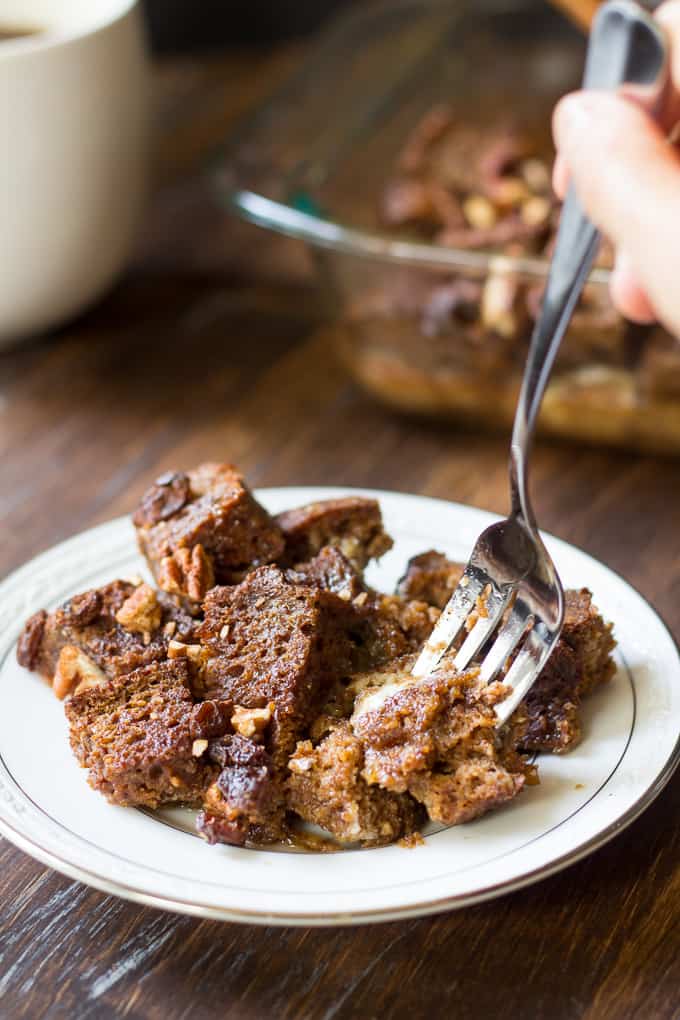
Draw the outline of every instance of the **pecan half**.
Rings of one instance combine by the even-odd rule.
[[[31,616],[25,624],[17,645],[17,660],[19,664],[32,671],[37,664],[39,656],[47,617],[46,610],[40,610]]]
[[[82,594],[75,596],[69,600],[67,604],[64,608],[65,612],[76,627],[83,627],[92,623],[100,614],[102,607],[102,599],[99,590],[91,590]]]
[[[269,703],[265,708],[245,708],[236,704],[231,719],[231,723],[235,731],[243,737],[258,740],[270,722],[275,707],[273,703]]]
[[[164,557],[161,562],[158,574],[158,584],[164,590],[173,594],[185,595],[194,601],[202,601],[206,593],[214,584],[214,571],[212,561],[200,543],[190,549],[184,547],[176,549],[171,556]]]
[[[160,627],[162,616],[162,610],[155,591],[149,584],[142,583],[125,601],[116,614],[116,621],[128,631],[142,633],[150,641],[151,634]]]
[[[150,527],[172,516],[184,507],[189,500],[191,495],[189,479],[186,474],[178,472],[169,472],[159,477],[143,496],[139,507],[132,518],[135,527]]]

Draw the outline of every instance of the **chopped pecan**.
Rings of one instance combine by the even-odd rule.
[[[61,701],[75,688],[79,691],[92,687],[105,685],[108,681],[104,673],[95,663],[78,648],[72,645],[66,645],[61,649],[52,685],[55,694]]]
[[[520,313],[519,301],[520,291],[518,282],[510,276],[502,274],[490,274],[485,284],[482,297],[481,310],[481,319],[484,327],[507,339],[511,339],[517,336],[523,323]]]
[[[162,618],[162,608],[158,601],[155,590],[148,584],[142,582],[125,601],[116,614],[116,621],[128,631],[144,634],[145,640],[150,640],[151,634],[160,627]]]
[[[178,472],[169,472],[159,477],[143,496],[139,507],[133,516],[133,522],[136,527],[150,527],[172,516],[184,507],[191,495],[189,479],[186,474]]]
[[[198,543],[190,549],[185,547],[177,548],[172,555],[164,557],[161,561],[158,577],[158,584],[164,590],[173,594],[186,595],[194,601],[201,601],[209,589],[214,586],[214,570],[212,560],[206,553],[202,545]]]
[[[530,192],[524,181],[516,177],[501,177],[495,182],[487,186],[487,192],[494,204],[504,210],[510,209],[519,205],[530,197]]]
[[[538,195],[534,195],[526,200],[522,205],[521,210],[522,221],[530,226],[535,226],[539,227],[548,224],[552,210],[552,205],[549,199]]]
[[[188,644],[174,640],[170,640],[168,644],[168,659],[188,658],[192,664],[198,667],[203,666],[206,656],[206,650],[199,644]]]
[[[521,165],[521,173],[523,178],[531,192],[535,194],[540,194],[549,193],[551,189],[551,173],[546,163],[537,158],[530,158],[523,161]]]
[[[495,207],[489,199],[482,195],[472,195],[463,202],[463,212],[467,221],[472,228],[479,230],[487,230],[492,228],[495,224],[498,218],[498,214]]]
[[[78,627],[83,627],[92,623],[100,614],[102,607],[102,600],[100,590],[93,589],[70,599],[65,608],[68,615],[73,624]]]
[[[275,706],[271,702],[264,708],[245,708],[236,704],[231,719],[231,723],[235,731],[243,737],[257,740],[267,727],[272,717]]]
[[[24,626],[18,642],[17,651],[17,659],[18,663],[31,671],[37,665],[47,617],[46,610],[40,610],[31,616]]]

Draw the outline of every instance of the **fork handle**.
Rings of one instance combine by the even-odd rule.
[[[536,527],[527,496],[527,465],[532,435],[549,376],[566,329],[585,284],[600,242],[600,234],[584,214],[574,189],[570,186],[564,204],[541,310],[533,332],[514,423],[511,452],[511,478],[513,511],[522,514],[530,527]],[[594,20],[587,53],[583,84],[584,89],[615,90],[621,88],[656,117],[660,116],[668,83],[668,48],[662,27],[634,0],[608,0],[598,11]]]

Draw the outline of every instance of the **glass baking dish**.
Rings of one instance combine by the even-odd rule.
[[[551,161],[550,116],[556,98],[579,84],[585,48],[585,38],[542,0],[387,0],[346,17],[323,36],[298,74],[272,99],[236,131],[219,156],[214,176],[220,202],[246,220],[305,242],[313,253],[333,306],[333,336],[342,359],[359,383],[386,404],[404,411],[462,422],[469,426],[507,428],[511,424],[532,322],[548,263],[546,252],[511,237],[502,244],[468,232],[489,215],[516,223],[536,211],[536,193],[525,191],[509,212],[484,200],[486,184],[476,185],[478,156],[466,158],[466,137],[489,146],[506,131],[530,140],[531,152],[519,165],[527,182],[530,166],[545,178]],[[645,449],[680,453],[680,346],[659,327],[636,327],[622,320],[610,305],[607,290],[609,272],[605,256],[593,272],[564,344],[542,408],[542,433]],[[402,188],[416,140],[430,129],[443,109],[447,126],[418,172],[446,206],[452,194],[464,213],[465,231],[430,229],[403,216],[384,222],[391,188]],[[540,184],[543,215],[549,184]],[[548,198],[550,225],[559,214]]]

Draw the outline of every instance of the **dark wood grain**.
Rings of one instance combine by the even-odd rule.
[[[210,208],[196,171],[229,122],[274,85],[296,55],[288,52],[167,66],[157,74],[160,141],[156,191],[135,267],[102,306],[58,335],[0,357],[0,573],[86,526],[129,510],[149,479],[167,467],[226,457],[242,465],[255,485],[332,483],[380,486],[461,500],[498,511],[506,510],[506,440],[400,419],[374,405],[356,389],[333,359],[321,301],[307,275],[305,260],[260,232],[225,222]],[[277,1018],[440,1017],[552,1020],[680,1016],[678,933],[680,914],[680,776],[675,779],[642,818],[608,846],[559,875],[491,903],[430,919],[338,930],[272,929],[221,924],[163,913],[111,898],[47,870],[5,842],[0,845],[0,1016],[14,1018]],[[642,591],[680,634],[680,461],[545,444],[537,448],[534,475],[538,515],[545,527],[609,563]]]

